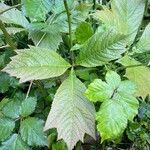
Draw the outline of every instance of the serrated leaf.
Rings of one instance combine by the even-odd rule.
[[[0,147],[1,150],[29,150],[30,149],[27,144],[24,143],[21,138],[20,135],[16,134],[13,134],[8,140],[2,143],[2,147]]]
[[[80,45],[81,44],[82,44],[86,41],[92,36],[94,32],[90,24],[86,22],[82,22],[77,28],[75,32],[76,39]]]
[[[95,14],[93,14],[94,18],[95,18],[105,24],[105,26],[109,28],[113,28],[118,31],[118,32],[128,36],[124,39],[127,43],[129,45],[131,45],[134,40],[137,33],[142,20],[144,14],[145,2],[144,0],[112,0],[111,4],[111,8],[113,9],[109,10],[109,9],[104,7],[104,10],[98,11],[97,10]]]
[[[138,101],[134,96],[135,90],[135,84],[128,80],[122,81],[117,73],[112,71],[109,71],[106,75],[106,79],[107,83],[104,82],[99,79],[95,80],[94,82],[90,84],[86,92],[87,97],[92,101],[93,101],[93,97],[95,98],[94,100],[98,101],[103,102],[101,106],[99,111],[97,112],[96,119],[98,123],[97,128],[102,138],[102,142],[107,139],[115,139],[119,137],[123,132],[125,129],[127,125],[128,120],[133,121],[134,116],[138,113]],[[103,88],[103,91],[102,89],[98,87],[103,87],[104,83],[108,85],[108,88]],[[106,96],[105,99],[100,95],[100,96],[96,93],[105,94],[104,96]],[[92,89],[96,89],[95,91]]]
[[[21,101],[17,99],[12,99],[14,100],[9,100],[11,101],[7,103],[2,109],[2,113],[6,116],[14,119],[18,118],[21,112]]]
[[[3,117],[1,117],[0,120],[0,141],[3,141],[9,137],[13,130],[15,126],[15,122],[13,120]]]
[[[84,93],[86,89],[86,88],[82,82],[78,79],[76,77],[73,72],[62,84],[57,91],[56,95],[55,95],[51,110],[49,114],[45,125],[44,130],[47,130],[51,128],[57,128],[58,134],[58,139],[63,139],[66,143],[68,147],[69,150],[72,150],[73,148],[79,140],[83,142],[85,133],[86,133],[95,138],[95,118],[94,120],[95,111],[94,106],[84,97]]]
[[[21,136],[24,141],[28,143],[28,145],[33,146],[42,146],[47,145],[47,140],[45,134],[44,136],[43,127],[43,121],[36,118],[30,117],[26,119],[21,122],[20,131]]]
[[[17,55],[11,58],[12,61],[2,70],[8,73],[12,76],[17,76],[15,77],[20,78],[20,83],[25,82],[30,80],[45,79],[62,75],[70,66],[71,65],[67,62],[59,55],[55,52],[47,49],[43,49],[35,47],[30,48],[32,49],[17,50]]]
[[[21,109],[21,115],[22,117],[26,117],[33,113],[35,109],[37,102],[37,98],[33,97],[29,97],[27,98],[22,102]]]
[[[105,101],[104,102],[101,106],[99,111],[96,115],[96,119],[98,122],[97,128],[100,133],[101,138],[102,136],[101,142],[102,142],[107,139],[111,140],[116,138],[120,136],[123,132],[127,125],[127,121],[126,116],[123,111],[122,108],[122,106],[116,101],[112,99],[113,100],[109,100]]]
[[[143,18],[145,6],[145,1],[143,0],[113,0],[111,5],[112,9],[112,10],[117,17],[121,23],[122,29],[126,35],[129,35],[127,39],[126,38],[127,43],[132,44],[132,43],[134,40],[138,30]]]
[[[14,8],[14,9],[9,10],[4,13],[0,15],[0,19],[4,22],[7,23],[11,23],[19,25],[25,28],[27,27],[29,23],[27,19],[25,17],[22,12],[17,9]],[[4,4],[5,3],[0,3],[0,10],[3,11],[9,8],[11,7]]]
[[[113,89],[105,82],[104,82],[100,79],[95,79],[88,87],[88,88],[85,93],[85,94],[87,97],[89,99],[94,102],[97,102],[99,100],[102,102],[108,99],[113,93]]]
[[[46,18],[46,14],[50,11],[51,5],[51,4],[50,0],[22,0],[23,2],[26,16],[34,20],[35,21],[44,21]]]
[[[137,51],[138,53],[142,53],[150,51],[150,22],[146,27],[139,41],[136,46],[136,47],[138,50]]]
[[[89,67],[93,67],[100,66],[109,62],[109,61],[117,59],[121,57],[121,54],[125,52],[125,46],[123,42],[122,41],[124,38],[124,36],[119,34],[112,30],[106,30],[108,31],[101,33],[103,32],[98,32],[93,35],[82,47],[78,57],[77,58],[77,64],[81,65],[82,66]]]
[[[126,55],[125,57],[121,58],[118,62],[124,66],[132,66],[134,67],[129,67],[126,69],[126,73],[125,76],[130,80],[136,83],[137,87],[136,97],[137,96],[142,96],[143,98],[147,96],[149,93],[150,95],[150,68],[149,68],[145,66],[137,66],[142,64],[141,63],[130,57]]]

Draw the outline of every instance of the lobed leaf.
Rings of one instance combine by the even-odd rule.
[[[68,147],[69,150],[72,150],[76,144],[79,140],[83,142],[85,133],[86,133],[95,138],[95,121],[94,117],[95,111],[94,106],[84,97],[84,93],[86,89],[86,88],[82,82],[78,79],[76,77],[73,72],[72,72],[70,76],[63,82],[57,91],[55,95],[54,100],[52,104],[52,107],[49,114],[45,125],[44,130],[47,130],[51,128],[57,128],[58,134],[58,139],[63,139],[66,143]]]

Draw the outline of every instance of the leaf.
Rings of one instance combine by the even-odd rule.
[[[21,115],[22,117],[26,117],[33,113],[35,109],[37,103],[37,99],[34,97],[29,97],[23,101],[21,107]]]
[[[125,46],[123,42],[122,44],[122,38],[123,40],[124,36],[117,33],[111,30],[106,30],[108,31],[101,33],[103,32],[98,32],[93,35],[82,47],[78,57],[77,58],[77,64],[81,65],[82,66],[89,67],[93,67],[100,66],[109,62],[109,61],[117,59],[121,57],[121,54],[125,52]]]
[[[17,9],[14,8],[14,9],[9,10],[6,12],[0,15],[0,19],[4,22],[7,23],[11,23],[19,25],[25,28],[27,27],[29,23],[27,19],[25,17],[22,12]],[[9,8],[11,8],[3,3],[0,3],[0,10],[3,11]]]
[[[144,66],[137,66],[142,64],[141,63],[130,57],[126,55],[125,57],[121,58],[118,62],[124,66],[126,67],[127,66],[132,66],[134,67],[129,67],[126,69],[126,73],[125,76],[130,80],[136,83],[138,90],[137,88],[136,96],[142,96],[143,98],[147,96],[149,93],[150,95],[150,69],[148,67]]]
[[[150,53],[150,22],[146,27],[139,41],[136,46],[136,48],[139,50],[136,52],[141,53],[148,52],[149,51]]]
[[[72,150],[76,144],[79,140],[83,142],[84,138],[84,134],[86,133],[95,138],[95,118],[94,120],[95,111],[94,107],[83,95],[86,89],[86,88],[82,82],[78,79],[76,77],[73,72],[72,72],[70,76],[63,82],[57,91],[55,95],[54,100],[52,104],[52,107],[49,114],[45,125],[44,130],[47,130],[51,128],[57,128],[58,134],[58,140],[63,139],[66,143],[68,147],[69,150]]]
[[[107,82],[106,84],[105,82],[98,79],[94,80],[94,82],[90,84],[87,90],[86,91],[86,95],[89,99],[90,101],[94,101],[94,102],[98,101],[103,102],[99,110],[96,115],[96,119],[98,123],[97,126],[98,131],[99,131],[102,138],[102,142],[107,139],[111,140],[117,138],[122,134],[125,129],[127,125],[128,120],[133,121],[134,116],[138,113],[138,101],[134,96],[134,94],[136,90],[135,84],[129,80],[121,81],[120,77],[117,73],[112,71],[108,71],[105,78]],[[107,84],[107,88],[106,89],[103,85]],[[104,87],[103,89],[100,88]]]
[[[9,34],[12,35],[13,35],[19,32],[24,31],[24,28],[12,27],[7,27],[6,29]],[[0,29],[0,35],[3,34],[3,33]]]
[[[10,102],[6,103],[6,104],[2,109],[2,113],[6,116],[10,118],[14,119],[18,118],[21,112],[21,101],[17,99],[12,99],[14,100],[10,100]]]
[[[9,137],[13,130],[15,126],[15,122],[12,120],[7,118],[1,117],[0,120],[0,141],[3,141]]]
[[[62,141],[58,141],[58,142],[53,144],[52,146],[52,150],[67,150],[67,148],[66,144]]]
[[[50,0],[31,0],[33,1],[29,0],[22,0],[23,2],[26,16],[32,19],[34,20],[32,21],[44,21],[46,19],[46,15],[50,10],[51,4]]]
[[[12,76],[17,76],[15,77],[20,78],[20,83],[32,80],[45,79],[59,76],[63,74],[70,66],[71,65],[67,62],[59,55],[55,52],[47,49],[43,49],[34,47],[31,47],[31,49],[17,50],[17,55],[11,58],[12,61],[2,70],[8,73]]]
[[[123,111],[122,108],[122,106],[117,102],[119,101],[111,100],[107,100],[109,101],[104,101],[104,102],[101,106],[99,111],[96,115],[96,119],[98,122],[97,128],[100,133],[101,138],[102,136],[101,142],[102,142],[107,139],[115,139],[121,135],[125,129],[127,125],[127,121],[126,116]]]
[[[94,33],[92,28],[90,24],[86,22],[82,22],[77,28],[75,32],[76,39],[80,45],[81,44],[82,44],[90,38],[93,34]]]
[[[10,78],[6,73],[2,73],[1,71],[0,76],[0,93],[4,93],[8,91],[9,90]]]
[[[51,31],[56,31],[52,33],[44,32],[45,31],[40,32],[42,31],[31,32],[30,35],[30,36],[33,41],[35,45],[38,45],[38,47],[45,48],[55,51],[57,50],[60,43],[61,41],[62,43],[62,38],[60,33],[58,29],[59,28],[55,28],[55,29]],[[51,30],[50,28],[49,30]]]
[[[143,0],[113,0],[111,4],[112,10],[114,14],[115,14],[117,18],[121,23],[122,30],[125,35],[129,35],[129,36],[126,40],[129,45],[131,45],[132,44],[134,40],[138,30],[143,18],[145,6],[145,1]]]
[[[3,98],[0,102],[0,112],[4,106],[9,102],[9,99],[7,98]]]
[[[87,97],[89,99],[94,102],[97,102],[95,101],[100,100],[102,102],[108,99],[113,94],[113,90],[108,84],[104,82],[100,79],[95,79],[88,87],[88,88],[85,93],[85,94]]]
[[[24,150],[29,150],[30,149],[27,144],[24,143],[21,138],[20,135],[16,134],[13,134],[8,140],[2,143],[2,147],[1,148],[0,146],[1,150],[21,150],[19,149]]]
[[[21,136],[24,141],[28,143],[28,145],[33,146],[42,146],[47,145],[47,140],[45,134],[44,136],[43,127],[43,121],[36,118],[30,117],[26,119],[21,122],[20,130]]]

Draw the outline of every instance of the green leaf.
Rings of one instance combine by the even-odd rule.
[[[32,21],[44,21],[46,18],[46,14],[50,11],[51,3],[49,0],[22,0],[24,5],[25,11],[26,16],[32,19],[34,20]]]
[[[129,35],[127,39],[126,40],[129,45],[134,41],[136,35],[143,18],[145,6],[145,1],[143,0],[113,0],[111,4],[112,10],[115,15],[120,22],[122,29],[122,30],[125,35]]]
[[[8,91],[9,89],[10,84],[9,86],[10,83],[10,77],[7,75],[9,74],[3,73],[1,71],[0,76],[0,93],[4,93]]]
[[[90,67],[94,67],[102,65],[108,63],[109,61],[117,59],[121,57],[121,54],[125,52],[125,46],[122,40],[124,37],[124,36],[117,33],[111,30],[108,30],[104,32],[98,32],[93,35],[82,47],[78,57],[77,58],[77,64],[82,65],[80,66]]]
[[[136,52],[141,53],[150,51],[150,22],[146,27],[138,43],[137,42],[136,48],[139,50]]]
[[[45,134],[44,136],[43,127],[43,121],[36,118],[30,117],[26,119],[21,122],[20,130],[21,136],[24,141],[28,143],[28,145],[33,146],[42,146],[47,145],[47,140]]]
[[[52,150],[67,150],[67,148],[66,144],[62,141],[58,141],[58,142],[52,145]]]
[[[96,119],[98,123],[97,128],[102,138],[102,142],[107,139],[116,139],[122,134],[125,129],[127,125],[128,120],[133,121],[134,116],[138,113],[138,101],[134,96],[135,90],[136,92],[135,84],[129,80],[121,81],[120,77],[117,73],[112,71],[108,71],[105,78],[106,78],[107,83],[104,82],[99,79],[95,80],[94,82],[90,84],[86,92],[87,97],[92,101],[98,101],[103,102],[101,106],[99,111],[97,112]],[[104,84],[105,85],[106,83],[107,87],[105,88]]]
[[[6,104],[2,109],[2,113],[6,116],[14,119],[18,118],[21,112],[21,101],[17,99],[12,99],[14,100],[10,100],[10,102],[6,103]]]
[[[9,101],[9,99],[7,98],[3,98],[0,102],[0,110],[2,110],[2,109]]]
[[[76,39],[80,45],[81,44],[82,44],[90,38],[93,34],[94,33],[92,28],[90,24],[86,22],[82,22],[77,28],[75,32]]]
[[[13,35],[19,32],[24,31],[24,28],[12,27],[7,27],[6,29],[9,34],[12,35]],[[0,29],[0,35],[3,34],[3,33]]]
[[[125,57],[121,58],[118,62],[124,66],[128,66],[128,68],[126,68],[126,72],[125,76],[130,80],[136,83],[137,87],[136,97],[137,96],[142,96],[143,98],[147,96],[149,93],[150,95],[150,68],[149,68],[145,66],[138,66],[142,64],[141,63],[130,57],[126,55]],[[129,67],[129,66],[133,66],[134,67]]]
[[[2,147],[0,147],[1,150],[29,150],[30,149],[27,144],[24,143],[21,138],[20,135],[16,134],[13,134],[8,140],[2,143]]]
[[[25,28],[27,27],[29,23],[27,19],[25,17],[22,12],[17,9],[14,8],[14,9],[9,10],[4,13],[0,15],[0,19],[4,22],[7,23],[11,23],[19,25]],[[0,10],[3,11],[9,8],[11,8],[3,3],[0,3]]]
[[[9,137],[13,130],[15,126],[15,122],[12,120],[7,118],[1,117],[0,120],[0,141],[3,141]]]
[[[20,78],[20,83],[25,82],[30,80],[45,79],[59,76],[63,74],[70,66],[71,65],[67,62],[59,55],[55,52],[47,49],[43,49],[34,47],[31,47],[31,49],[17,50],[17,55],[11,58],[13,60],[2,70],[8,73],[12,76],[17,76],[15,77]]]
[[[53,25],[48,25],[48,27],[40,31],[32,32],[30,32],[30,36],[36,46],[37,44],[38,46],[39,47],[45,48],[55,51],[57,50],[60,43],[61,41],[62,43],[62,39],[61,34],[59,30],[60,30],[61,26],[60,26],[56,24],[51,24]]]
[[[108,99],[113,93],[113,89],[105,82],[104,82],[100,79],[95,79],[88,87],[88,88],[85,93],[85,94],[87,97],[89,99],[94,102],[100,101],[102,102]]]
[[[127,125],[127,118],[125,114],[122,109],[123,109],[119,102],[113,99],[111,100],[104,101],[104,102],[101,106],[99,111],[96,115],[96,119],[98,122],[97,128],[100,133],[101,138],[102,136],[101,142],[102,142],[107,139],[111,140],[114,139],[118,138],[123,132]]]
[[[95,118],[94,120],[95,111],[94,106],[84,97],[84,93],[86,89],[85,85],[78,79],[76,77],[73,72],[72,72],[70,76],[63,82],[57,91],[56,96],[55,94],[54,100],[52,104],[52,107],[49,114],[45,125],[44,130],[47,130],[51,128],[57,128],[58,134],[58,140],[63,139],[66,143],[68,147],[69,150],[73,149],[76,144],[79,140],[83,142],[85,133],[86,133],[95,138]]]
[[[33,113],[35,109],[37,103],[37,99],[34,97],[29,97],[23,101],[21,107],[21,115],[22,117],[26,117]]]

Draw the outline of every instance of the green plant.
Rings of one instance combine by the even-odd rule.
[[[129,121],[133,122],[134,117],[137,115],[139,103],[137,97],[144,99],[150,92],[150,80],[149,57],[144,62],[140,60],[141,55],[150,53],[150,24],[147,25],[141,35],[140,29],[144,14],[147,10],[148,1],[144,0],[113,0],[108,2],[104,2],[108,5],[102,5],[98,2],[89,0],[85,1],[71,0],[31,0],[22,0],[22,3],[12,7],[0,2],[0,28],[4,37],[2,42],[7,43],[6,47],[12,50],[11,52],[6,51],[0,55],[2,61],[1,64],[2,72],[2,83],[0,86],[1,93],[6,93],[12,86],[11,96],[7,99],[4,95],[0,105],[0,126],[2,129],[0,132],[0,140],[2,144],[1,148],[13,150],[22,149],[28,149],[40,146],[47,146],[52,149],[73,149],[79,141],[84,142],[85,133],[96,139],[95,120],[96,113],[96,125],[101,137],[101,143],[105,140],[114,141],[118,140],[122,135],[126,128]],[[26,95],[17,88],[26,89],[26,82],[30,82]],[[26,42],[19,45],[17,34]],[[47,117],[44,129],[45,133],[43,131],[43,120]],[[12,76],[19,78],[19,83],[15,78],[9,77],[6,73]],[[7,58],[12,55],[10,62],[5,60],[7,54]],[[48,130],[56,127],[58,134],[57,136],[56,131]],[[65,140],[56,142],[56,135],[59,140]],[[23,39],[27,37],[30,38],[26,41]],[[50,135],[47,141],[46,134]],[[21,7],[21,10],[14,8]],[[47,115],[50,108],[49,116]]]

